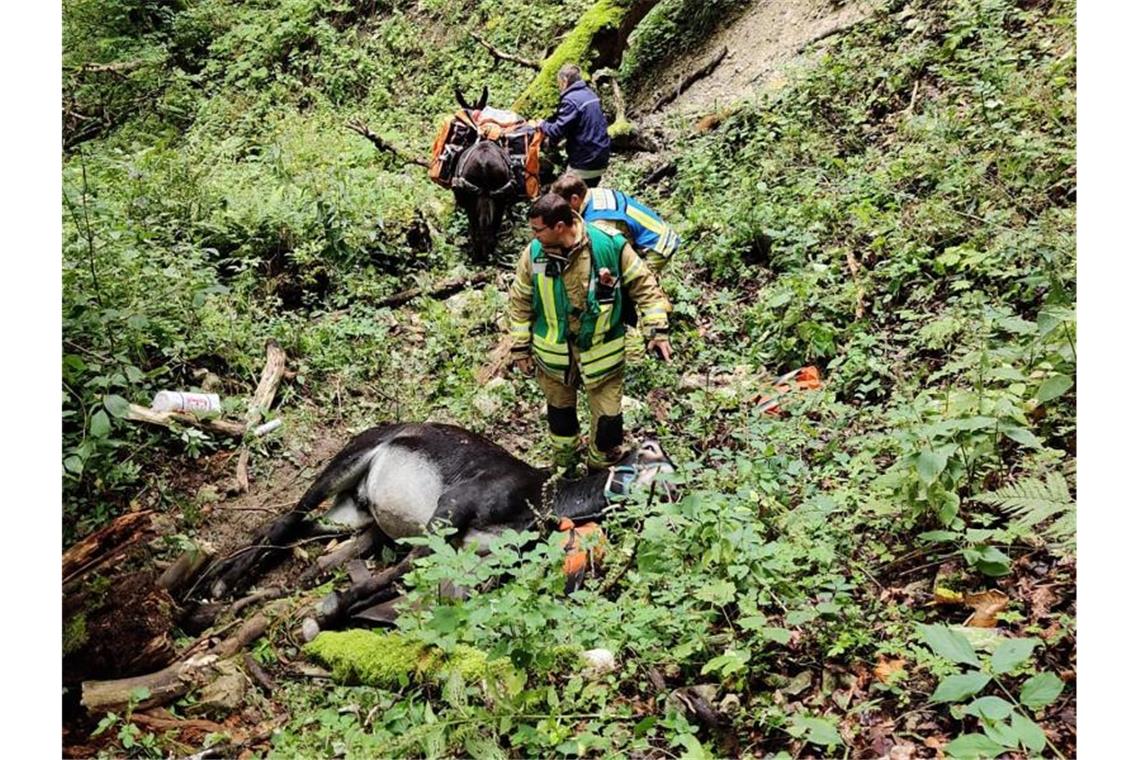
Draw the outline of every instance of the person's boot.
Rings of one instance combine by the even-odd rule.
[[[598,449],[591,443],[588,448],[587,455],[587,470],[590,472],[596,472],[608,469],[620,461],[624,453],[623,448],[619,445],[604,451]]]

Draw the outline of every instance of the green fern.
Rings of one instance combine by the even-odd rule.
[[[1026,479],[989,493],[979,495],[975,499],[982,503],[996,506],[1011,516],[1015,526],[1026,531],[1032,531],[1052,518],[1052,523],[1043,531],[1043,535],[1052,540],[1057,548],[1066,551],[1075,549],[1075,504],[1064,476],[1056,472],[1049,472],[1044,482],[1034,479]]]

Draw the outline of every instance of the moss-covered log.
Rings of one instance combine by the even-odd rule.
[[[604,67],[616,67],[620,62],[629,36],[639,23],[661,0],[599,0],[584,13],[574,28],[542,63],[539,72],[512,106],[513,110],[529,117],[547,116],[554,111],[558,101],[557,71],[565,63],[576,63],[585,70]]]

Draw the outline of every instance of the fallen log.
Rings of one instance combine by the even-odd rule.
[[[437,299],[446,298],[470,286],[485,284],[492,279],[495,273],[491,271],[483,271],[467,277],[456,277],[441,281],[425,292],[423,288],[411,288],[373,302],[376,307],[392,307],[402,305],[422,295]]]
[[[69,548],[62,556],[62,574],[64,583],[90,569],[113,556],[131,544],[143,539],[146,531],[150,528],[153,511],[128,512],[114,519],[107,525],[91,534]]]
[[[243,624],[238,631],[204,654],[196,654],[156,672],[136,677],[101,681],[83,681],[81,703],[92,714],[122,709],[142,694],[147,696],[137,700],[136,709],[142,710],[167,704],[197,687],[204,686],[214,678],[214,663],[227,659],[243,649],[266,631],[269,620],[265,614],[258,614]]]
[[[660,110],[680,96],[696,82],[712,73],[728,54],[728,47],[723,45],[714,56],[701,67],[688,75],[672,90],[660,97],[652,106],[651,111],[655,112]]]
[[[578,24],[563,37],[563,41],[542,61],[540,70],[512,106],[513,111],[523,114],[553,113],[558,101],[557,72],[563,64],[572,62],[580,65],[584,69],[610,67],[617,68],[621,62],[630,35],[644,17],[658,4],[661,0],[599,0],[579,16]]]

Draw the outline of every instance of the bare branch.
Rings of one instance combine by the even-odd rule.
[[[540,70],[541,64],[531,60],[499,50],[474,31],[468,33],[481,45],[488,50],[497,61],[501,60],[510,62],[535,70]]]
[[[698,80],[711,74],[726,56],[728,52],[727,46],[722,46],[720,50],[703,66],[691,73],[680,82],[675,89],[660,97],[654,104],[651,110],[658,111],[681,95]]]
[[[391,144],[375,133],[359,118],[354,118],[344,124],[347,128],[370,140],[377,149],[382,152],[388,152],[402,161],[428,168],[430,164],[427,160],[413,156],[405,150]]]

